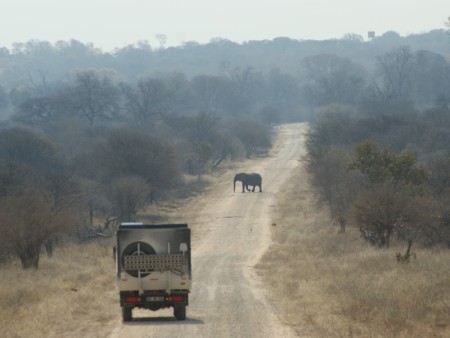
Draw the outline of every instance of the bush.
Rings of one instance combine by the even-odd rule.
[[[19,192],[15,192],[0,199],[0,218],[7,221],[2,222],[0,230],[4,241],[8,244],[9,249],[16,253],[20,260],[24,269],[32,268],[38,269],[40,253],[43,243],[56,234],[66,230],[66,227],[70,225],[70,216],[65,210],[56,210],[53,206],[52,200],[44,192],[30,188]]]

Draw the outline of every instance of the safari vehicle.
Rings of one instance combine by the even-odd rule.
[[[117,231],[117,241],[115,251],[117,285],[120,296],[120,303],[122,310],[122,318],[124,322],[131,321],[133,308],[142,308],[154,311],[165,308],[173,307],[176,320],[185,320],[191,286],[191,275],[190,230],[187,224],[165,224],[155,225],[139,223],[121,223]]]

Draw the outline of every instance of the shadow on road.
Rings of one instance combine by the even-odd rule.
[[[188,318],[184,321],[180,321],[172,317],[139,317],[135,318],[131,321],[123,324],[127,326],[144,325],[148,324],[151,325],[199,325],[204,324],[203,320],[196,319],[192,318]]]

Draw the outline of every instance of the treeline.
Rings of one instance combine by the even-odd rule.
[[[272,40],[254,41],[238,44],[225,39],[216,39],[207,44],[189,42],[179,47],[152,47],[148,42],[142,41],[107,53],[88,43],[84,43],[74,40],[52,43],[35,40],[14,44],[13,48],[0,47],[0,118],[4,119],[15,111],[17,106],[30,96],[34,96],[36,87],[54,85],[73,80],[77,73],[90,69],[103,73],[116,83],[134,84],[144,78],[163,79],[175,86],[179,86],[196,78],[212,78],[214,83],[224,79],[233,81],[237,86],[229,88],[228,84],[214,84],[215,88],[230,97],[238,92],[238,100],[244,94],[253,100],[282,112],[286,120],[308,119],[315,106],[334,101],[338,95],[341,102],[345,96],[338,91],[346,90],[346,101],[357,102],[361,97],[361,90],[369,83],[376,83],[378,75],[376,71],[379,58],[402,46],[406,46],[413,55],[417,53],[415,78],[416,88],[407,88],[409,84],[404,84],[402,89],[411,89],[420,108],[433,103],[437,89],[445,84],[446,72],[440,73],[446,61],[445,56],[450,53],[447,31],[443,29],[421,34],[401,36],[395,32],[388,32],[366,41],[360,36],[350,33],[340,39],[319,41],[309,40],[296,40],[280,37]],[[310,92],[310,86],[319,84],[321,92]],[[344,80],[342,89],[336,84]],[[375,85],[371,90],[377,90]],[[319,81],[333,81],[328,83]]]
[[[320,200],[328,204],[332,217],[344,232],[347,224],[359,227],[362,238],[382,247],[388,247],[392,238],[410,243],[419,243],[426,246],[444,245],[450,247],[450,105],[450,76],[448,60],[426,51],[411,52],[407,47],[400,47],[378,57],[375,70],[377,80],[362,89],[363,94],[351,102],[338,91],[333,102],[316,110],[316,120],[307,137],[308,154],[306,164]],[[398,259],[409,259],[409,249],[406,257],[399,255]]]
[[[426,50],[446,56],[450,50],[450,46],[442,41],[448,38],[445,28],[424,33],[402,36],[392,31],[378,35],[368,41],[356,34],[348,34],[339,39],[333,39],[320,41],[312,40],[297,40],[284,37],[279,37],[272,40],[250,41],[240,44],[224,39],[217,38],[206,44],[200,44],[194,41],[187,42],[178,47],[152,46],[146,41],[141,41],[110,51],[104,51],[92,44],[74,40],[51,43],[47,41],[33,40],[16,43],[10,48],[0,46],[0,83],[8,88],[12,88],[25,84],[29,79],[29,75],[35,76],[40,72],[44,71],[51,82],[70,72],[88,68],[101,68],[113,70],[127,81],[135,81],[143,76],[159,77],[176,71],[184,73],[190,78],[197,75],[219,75],[222,63],[228,63],[233,65],[246,66],[250,65],[256,70],[267,73],[276,68],[282,72],[294,75],[300,71],[302,58],[322,54],[332,54],[345,58],[349,58],[372,71],[377,56],[381,55],[396,47],[403,45],[409,46],[412,50]]]

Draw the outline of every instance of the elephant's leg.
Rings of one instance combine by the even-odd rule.
[[[250,191],[249,186],[250,185],[246,185],[247,192],[248,191]]]
[[[256,185],[253,185],[252,193],[253,192],[255,192]]]
[[[245,193],[245,189],[244,191],[245,185],[243,181],[242,184],[242,193]]]

